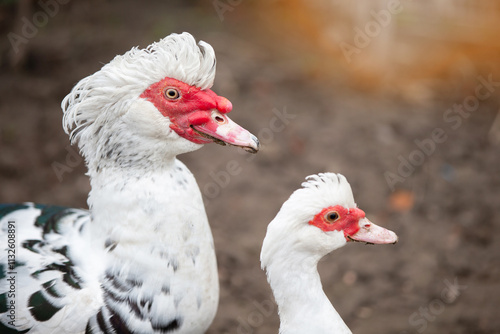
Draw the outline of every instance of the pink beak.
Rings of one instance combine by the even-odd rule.
[[[256,136],[255,136],[245,129],[240,126],[225,115],[216,110],[212,110],[209,121],[196,125],[191,126],[201,135],[206,138],[211,139],[218,144],[225,145],[227,144],[240,147],[249,152],[254,153],[258,152],[260,146],[259,141]]]
[[[393,232],[389,230],[379,226],[371,222],[366,218],[361,218],[358,223],[360,228],[357,232],[352,235],[347,236],[351,241],[365,242],[371,244],[393,244],[397,243],[398,239],[397,235]]]

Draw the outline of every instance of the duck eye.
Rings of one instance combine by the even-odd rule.
[[[172,100],[178,99],[180,97],[180,93],[177,89],[171,88],[166,88],[164,92],[165,97]]]
[[[328,212],[325,216],[326,221],[332,223],[339,219],[339,217],[340,217],[338,213],[334,211],[330,212]]]

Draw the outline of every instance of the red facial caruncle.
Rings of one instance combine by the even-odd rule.
[[[171,122],[170,128],[182,137],[198,144],[205,144],[210,142],[225,143],[236,146],[240,146],[253,152],[258,150],[258,140],[254,136],[231,120],[226,114],[232,110],[232,105],[229,100],[216,94],[208,89],[203,90],[172,78],[167,77],[151,85],[139,96],[153,103],[162,115],[169,118]]]
[[[357,208],[345,208],[340,205],[326,207],[320,212],[316,214],[309,224],[318,227],[324,232],[339,231],[343,231],[345,237],[347,241],[357,241],[375,244],[381,244],[396,243],[398,239],[395,233],[371,222],[365,217],[365,212]]]
[[[355,234],[360,229],[359,224],[359,220],[365,217],[365,213],[361,209],[355,208],[347,209],[339,205],[338,205],[325,208],[308,223],[315,226],[326,232],[333,231],[343,231],[346,239],[350,236]]]

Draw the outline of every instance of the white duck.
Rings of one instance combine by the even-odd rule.
[[[324,293],[317,269],[318,261],[332,251],[343,246],[350,241],[358,241],[374,244],[390,244],[398,242],[395,233],[372,223],[365,217],[365,213],[356,207],[350,186],[345,177],[339,174],[325,173],[308,177],[300,189],[296,190],[284,204],[274,220],[269,224],[262,248],[261,257],[262,268],[267,272],[267,277],[277,304],[281,323],[279,334],[296,334],[351,333]]]
[[[122,56],[118,56],[96,73],[80,81],[62,103],[64,129],[79,146],[87,164],[92,188],[88,200],[90,211],[32,204],[0,206],[1,244],[9,246],[0,253],[0,333],[204,333],[213,320],[218,304],[218,279],[213,240],[199,189],[192,174],[175,156],[195,150],[210,142],[238,146],[255,153],[259,146],[257,138],[230,120],[226,114],[232,109],[231,102],[210,90],[215,74],[215,55],[211,46],[203,42],[198,45],[189,33],[171,35],[144,49],[134,48]]]

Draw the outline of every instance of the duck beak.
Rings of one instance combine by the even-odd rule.
[[[355,233],[351,235],[345,235],[351,241],[364,242],[368,244],[393,244],[397,243],[398,239],[397,235],[393,232],[389,230],[379,226],[373,223],[366,218],[359,219],[359,230]]]
[[[221,145],[227,145],[238,146],[251,153],[257,153],[259,149],[260,145],[259,141],[256,136],[255,136],[245,129],[240,126],[229,118],[227,115],[223,114],[216,110],[212,110],[209,119],[201,124],[192,124],[191,127],[201,136]]]

